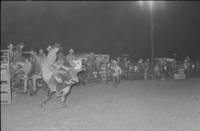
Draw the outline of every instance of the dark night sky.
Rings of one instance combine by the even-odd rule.
[[[42,48],[46,47],[48,43],[60,42],[66,51],[70,48],[74,48],[76,52],[84,52],[93,51],[97,53],[108,53],[112,55],[119,55],[123,53],[130,53],[135,59],[141,57],[150,58],[150,13],[148,8],[141,8],[136,1],[130,1],[124,2],[120,1],[106,2],[101,1],[85,2],[66,2],[62,1],[58,2],[35,2],[25,1],[23,2],[2,2],[1,9],[1,44],[3,47],[10,42],[16,43],[21,41],[25,42],[27,48]],[[155,37],[155,57],[172,57],[175,51],[179,57],[182,58],[188,55],[192,58],[196,59],[200,59],[200,12],[200,1],[192,2],[186,1],[182,2],[178,1],[164,2],[164,6],[157,6],[154,10],[154,23],[155,29],[154,33]]]

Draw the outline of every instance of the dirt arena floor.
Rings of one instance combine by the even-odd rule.
[[[154,80],[148,81],[137,81],[122,81],[118,87],[114,88],[111,83],[105,84],[95,83],[91,83],[85,86],[78,86],[73,88],[67,100],[67,106],[62,106],[59,100],[54,95],[52,99],[45,107],[41,108],[39,106],[45,95],[44,90],[40,90],[36,96],[30,96],[22,94],[13,95],[13,101],[11,105],[1,105],[1,131],[200,131],[200,80],[180,80],[172,81],[174,80],[158,81]]]

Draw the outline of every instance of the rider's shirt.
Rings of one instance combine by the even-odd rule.
[[[57,57],[56,53],[59,51],[59,48],[53,48],[53,49],[49,51],[47,58],[48,65],[49,63],[50,65],[54,63]]]

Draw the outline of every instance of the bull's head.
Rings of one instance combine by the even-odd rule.
[[[80,59],[76,60],[74,60],[72,61],[73,67],[73,69],[77,71],[78,72],[82,71],[82,60]]]

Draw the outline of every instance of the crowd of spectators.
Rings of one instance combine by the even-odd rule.
[[[187,79],[200,76],[200,62],[198,61],[194,62],[187,56],[184,61],[178,61],[175,59],[162,58],[158,58],[152,61],[149,59],[144,60],[140,59],[137,61],[132,62],[126,57],[122,58],[118,57],[115,59],[103,60],[102,58],[96,57],[96,54],[92,52],[88,54],[87,58],[84,58],[84,56],[77,55],[73,49],[70,49],[66,55],[62,48],[57,54],[56,63],[62,65],[69,66],[73,66],[72,60],[82,58],[82,63],[85,70],[80,73],[80,79],[81,83],[87,83],[91,79],[100,80],[106,82],[113,81],[116,87],[119,84],[120,80],[130,80],[141,79],[145,80],[154,79],[162,79],[160,80],[169,79],[175,79],[175,73],[183,79]],[[52,49],[50,45],[46,50],[40,49],[37,51],[32,50],[28,52],[23,51],[24,43],[21,43],[15,46],[12,44],[8,44],[8,49],[10,53],[10,59],[12,66],[11,70],[11,74],[12,80],[16,80],[17,74],[19,73],[19,69],[24,73],[25,79],[32,77],[34,81],[41,78],[41,69],[40,64],[44,61],[47,56],[45,52]],[[58,43],[53,45],[61,46]],[[36,89],[36,84],[32,86]],[[24,56],[28,53],[28,57]],[[37,82],[32,82],[35,83]]]

